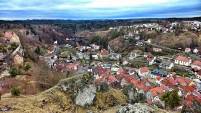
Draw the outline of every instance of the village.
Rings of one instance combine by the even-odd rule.
[[[201,65],[200,52],[199,48],[193,47],[179,48],[175,49],[166,47],[153,43],[151,39],[143,39],[139,34],[143,32],[155,30],[162,33],[175,32],[174,27],[181,23],[176,22],[163,26],[156,23],[140,24],[129,26],[110,27],[109,30],[115,30],[119,31],[123,29],[128,32],[122,38],[127,41],[136,48],[129,52],[121,53],[115,52],[108,43],[107,49],[96,43],[87,43],[80,38],[66,38],[66,44],[60,44],[56,39],[48,48],[44,54],[40,54],[39,55],[39,61],[44,61],[49,68],[49,69],[64,73],[69,77],[77,75],[83,75],[87,74],[93,77],[93,85],[99,86],[105,84],[113,88],[122,89],[130,85],[140,94],[144,96],[147,103],[151,105],[157,105],[165,108],[165,102],[161,100],[161,96],[170,91],[177,90],[179,97],[181,97],[182,105],[192,106],[194,101],[201,103]],[[15,65],[20,65],[26,67],[23,58],[24,53],[18,37],[17,39],[14,32],[4,32],[4,38],[1,38],[0,63],[1,63],[0,88],[1,94],[9,91],[5,89],[9,86],[6,86],[5,81],[9,81],[6,78],[12,75],[9,65],[11,62]],[[189,26],[182,29],[183,31],[191,30],[199,33],[201,29],[201,23],[196,21],[191,22],[189,21],[183,21],[184,25]],[[41,53],[41,49],[37,47],[36,52]],[[10,88],[12,83],[8,83]],[[180,105],[177,109],[181,109]],[[131,39],[135,41],[130,42]]]
[[[165,103],[161,100],[161,96],[167,92],[177,90],[179,95],[182,99],[183,105],[192,106],[194,101],[201,102],[201,61],[199,51],[201,51],[196,48],[186,48],[182,50],[181,48],[176,49],[172,49],[158,46],[152,43],[150,39],[146,40],[141,39],[138,33],[144,30],[160,30],[165,33],[168,32],[174,32],[173,27],[180,23],[170,23],[169,28],[165,28],[154,23],[152,24],[146,24],[130,26],[122,26],[114,28],[109,29],[112,30],[119,29],[117,30],[125,29],[134,28],[134,32],[129,32],[128,35],[124,35],[124,39],[127,40],[130,38],[135,38],[133,39],[137,42],[133,44],[140,48],[145,47],[150,47],[146,52],[139,49],[134,50],[126,54],[118,53],[114,52],[108,44],[108,48],[102,48],[101,45],[94,44],[84,45],[77,43],[74,47],[68,43],[65,45],[59,45],[56,40],[46,56],[41,56],[41,60],[45,60],[49,68],[62,72],[70,74],[85,74],[87,73],[93,76],[94,84],[98,85],[106,83],[108,86],[116,88],[123,88],[128,85],[132,85],[138,93],[145,95],[147,103],[152,104],[156,104],[164,107]],[[200,31],[201,22],[184,22],[191,30]],[[175,51],[170,55],[163,55],[162,52]],[[65,39],[68,40],[73,40],[71,39]]]

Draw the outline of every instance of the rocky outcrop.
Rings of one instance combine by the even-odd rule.
[[[154,111],[155,110],[150,107],[146,105],[139,103],[137,103],[133,105],[130,104],[126,106],[121,107],[117,112],[118,113],[153,113]]]
[[[77,96],[76,97],[75,101],[76,105],[81,105],[79,106],[86,107],[84,106],[89,105],[93,104],[94,98],[95,100],[96,92],[96,87],[93,85],[89,85],[89,87],[85,87],[81,92],[81,90],[79,91]]]

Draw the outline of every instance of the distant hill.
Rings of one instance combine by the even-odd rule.
[[[0,24],[21,24],[25,25],[30,24],[44,24],[59,25],[59,26],[71,29],[75,32],[81,30],[88,30],[105,29],[103,30],[107,29],[112,26],[129,25],[136,23],[147,23],[151,22],[168,21],[192,21],[196,20],[197,21],[201,21],[201,17],[193,17],[189,18],[150,18],[132,19],[120,19],[108,20],[110,19],[102,20],[16,20],[10,21],[4,20],[0,20]]]

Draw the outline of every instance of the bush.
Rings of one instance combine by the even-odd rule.
[[[82,82],[86,84],[88,84],[92,79],[93,81],[93,75],[89,74],[84,74],[82,78]]]
[[[179,105],[181,100],[178,94],[178,91],[176,90],[172,90],[174,91],[166,92],[161,98],[161,100],[165,102],[165,106],[167,106],[171,108],[174,108]]]
[[[18,70],[18,69],[14,67],[10,69],[9,72],[12,77],[16,77],[14,76],[21,74],[20,70]]]
[[[35,50],[35,53],[39,55],[43,55],[45,52],[45,50],[38,46]]]
[[[114,39],[120,36],[123,36],[124,34],[124,32],[122,30],[118,31],[116,30],[112,30],[114,31],[111,31],[110,35],[111,33],[111,39]]]
[[[27,64],[24,66],[24,70],[27,71],[31,68],[31,65],[29,64]]]
[[[15,87],[14,86],[11,90],[12,97],[13,96],[20,96],[20,92],[19,88]]]
[[[10,47],[7,49],[11,50],[15,50],[18,46],[18,44],[14,43],[12,43]]]
[[[98,91],[101,92],[107,92],[109,89],[109,87],[107,83],[104,82],[100,84],[98,88]]]
[[[101,37],[97,35],[97,36],[92,37],[92,40],[91,38],[90,43],[94,43],[99,45],[105,48],[107,48],[108,44],[108,39],[106,38],[101,38]]]

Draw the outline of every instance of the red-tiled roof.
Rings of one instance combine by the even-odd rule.
[[[196,86],[192,85],[193,86],[182,86],[180,87],[184,90],[182,91],[188,92],[192,92],[196,90]]]
[[[118,81],[113,75],[109,75],[109,77],[107,79],[108,83],[111,84],[115,82],[119,82]]]
[[[177,76],[176,79],[177,83],[179,83],[181,85],[185,86],[189,84],[191,83],[189,82],[193,82],[189,79],[184,77]]]
[[[109,53],[106,49],[102,49],[100,52],[100,54],[104,56],[109,55]]]
[[[121,68],[119,68],[117,72],[117,74],[127,74],[127,71],[125,69]]]
[[[193,105],[193,101],[197,101],[197,102],[201,103],[201,97],[199,97],[195,95],[194,96],[191,92],[191,94],[187,95],[184,100],[184,104],[190,107]]]
[[[195,65],[201,67],[201,61],[200,60],[196,60],[194,61],[193,61],[192,65]]]
[[[69,70],[75,70],[78,66],[80,64],[76,63],[70,63],[66,65],[66,68]]]
[[[98,74],[101,75],[106,73],[107,71],[108,70],[100,66],[99,66],[97,67],[96,67],[98,71]]]
[[[170,87],[173,86],[177,85],[177,84],[176,80],[172,77],[168,77],[162,80],[162,84],[163,84]]]
[[[123,77],[124,79],[125,77],[125,80],[129,83],[130,83],[135,87],[140,90],[140,89],[146,92],[147,90],[148,92],[149,87],[147,86],[144,85],[146,84],[142,83],[144,82],[137,79],[134,77],[124,74]]]
[[[164,93],[164,89],[161,87],[156,87],[149,90],[151,92],[152,96],[155,96],[153,97],[161,95]]]
[[[161,78],[160,76],[156,76],[156,78],[158,81],[162,79]]]
[[[147,67],[142,67],[139,69],[140,73],[143,73],[141,74],[149,72],[149,68]]]
[[[184,56],[179,55],[179,56],[176,57],[175,60],[186,62],[189,62],[190,60],[191,59]]]

